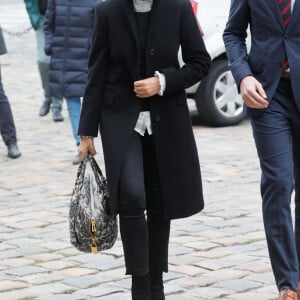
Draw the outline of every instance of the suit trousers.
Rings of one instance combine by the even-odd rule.
[[[1,67],[0,70],[0,132],[4,142],[7,146],[11,144],[16,143],[16,131],[13,117],[10,105],[8,101],[8,99],[4,91],[2,82],[1,77]]]
[[[132,135],[125,157],[121,172],[120,183],[120,203],[119,207],[120,229],[124,252],[126,269],[126,274],[136,275],[138,276],[146,274],[150,272],[168,272],[168,248],[170,229],[170,220],[163,219],[163,210],[160,186],[153,137],[147,134],[143,137],[135,132]],[[145,216],[145,209],[147,213],[147,219]]]
[[[300,181],[300,114],[297,109],[292,91],[291,84],[289,79],[281,79],[276,92],[266,111],[259,115],[251,118],[254,137],[262,171],[261,184],[262,205],[264,224],[271,263],[278,289],[288,287],[294,290],[298,290],[300,251],[300,199],[299,195]],[[295,187],[295,224],[294,229],[291,211],[291,195]]]

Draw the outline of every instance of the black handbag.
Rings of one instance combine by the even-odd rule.
[[[110,215],[109,202],[109,195],[107,186],[107,182],[94,158],[88,153],[79,166],[75,185],[71,199],[69,213],[70,237],[71,244],[75,246],[79,251],[96,253],[99,251],[110,249],[114,244],[117,238],[118,232],[117,217]],[[92,172],[86,173],[86,167],[89,162],[91,166]]]

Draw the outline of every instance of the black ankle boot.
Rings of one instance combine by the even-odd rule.
[[[51,104],[51,99],[48,99],[44,100],[44,101],[39,111],[39,116],[44,117],[42,116],[46,116],[49,113]]]
[[[13,159],[17,158],[21,156],[21,153],[16,143],[12,143],[7,146],[8,152],[7,156]]]
[[[140,276],[138,276],[132,275],[132,286],[131,290],[132,294],[132,300],[149,300],[153,299],[151,297],[150,278],[150,275],[148,274]]]
[[[163,273],[161,272],[150,272],[151,290],[151,300],[165,300],[164,290],[163,281]]]

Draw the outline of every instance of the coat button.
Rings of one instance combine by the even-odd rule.
[[[156,53],[155,49],[150,49],[149,54],[150,56],[154,56]]]
[[[160,121],[160,115],[156,115],[155,117],[155,121],[158,122]]]

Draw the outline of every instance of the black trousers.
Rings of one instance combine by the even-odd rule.
[[[143,137],[135,132],[132,136],[122,168],[120,182],[120,207],[119,212],[121,237],[123,244],[126,268],[126,274],[137,275],[137,276],[146,274],[150,272],[157,272],[168,271],[168,248],[170,229],[170,220],[164,220],[161,193],[154,146],[153,137],[148,135]],[[145,210],[147,213],[147,219],[145,216]]]
[[[1,77],[1,66],[0,69],[0,132],[4,142],[7,145],[11,144],[16,142],[16,131],[12,113],[7,97],[4,91],[2,82]]]

